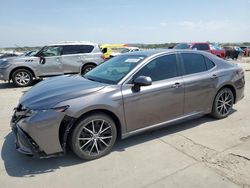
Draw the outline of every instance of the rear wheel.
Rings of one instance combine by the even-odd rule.
[[[84,66],[83,66],[81,74],[83,75],[90,71],[97,66],[93,64],[88,64]]]
[[[117,132],[116,127],[114,122],[110,117],[106,115],[101,113],[97,113],[86,117],[79,122],[74,129],[70,138],[70,142],[71,148],[76,155],[83,159],[87,160],[91,160],[99,158],[109,153],[114,144],[117,137]]]
[[[222,88],[217,94],[214,101],[213,108],[211,115],[216,118],[219,119],[221,119],[226,117],[231,113],[234,101],[234,96],[232,90],[228,88]]]
[[[33,81],[33,76],[31,72],[29,70],[25,69],[19,69],[15,71],[12,75],[12,80],[15,85],[19,87],[24,87],[32,85]]]

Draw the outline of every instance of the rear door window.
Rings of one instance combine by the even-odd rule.
[[[184,74],[187,75],[197,73],[203,72],[207,70],[207,68],[205,60],[203,56],[199,54],[187,53],[182,53],[181,55],[183,63],[184,70]]]
[[[94,47],[95,46],[89,45],[66,45],[68,46],[63,46],[62,55],[78,54],[87,53],[89,53],[93,51]]]
[[[209,59],[206,57],[204,57],[206,63],[207,69],[208,70],[213,69],[211,68],[215,67],[214,61],[213,63],[210,59]]]

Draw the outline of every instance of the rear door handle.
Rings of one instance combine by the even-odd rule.
[[[176,83],[172,85],[171,88],[178,88],[182,86],[182,84],[180,83]]]
[[[217,75],[215,74],[214,73],[211,77],[211,79],[217,79]]]

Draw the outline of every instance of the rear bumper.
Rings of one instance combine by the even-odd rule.
[[[240,73],[244,75],[241,75],[241,78],[235,82],[236,90],[236,96],[235,103],[236,103],[242,99],[244,98],[245,82],[244,72]]]

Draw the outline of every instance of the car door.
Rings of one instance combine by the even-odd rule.
[[[87,58],[85,57],[86,55],[87,54],[92,52],[94,48],[94,46],[90,45],[82,45],[78,44],[80,45],[66,45],[62,47],[62,61],[63,69],[64,73],[79,73],[80,71],[80,69],[84,63],[86,63]]]
[[[44,48],[43,48],[41,52],[39,52],[40,60],[39,59],[38,74],[40,76],[48,76],[64,74],[63,73],[61,59],[60,55],[61,51],[61,47],[59,46],[48,46]]]
[[[204,112],[209,112],[213,103],[213,99],[216,89],[215,89],[218,81],[215,68],[215,64],[211,60],[204,56],[200,54],[190,53],[179,53],[182,66],[183,74],[183,78],[185,89],[185,94],[184,115],[188,114]]]
[[[127,125],[127,131],[131,131],[149,126],[151,126],[179,117],[183,115],[184,91],[183,82],[182,78],[179,73],[177,59],[175,54],[158,57],[152,60],[140,69],[130,80],[130,81],[140,76],[147,76],[151,77],[152,81],[152,85],[143,87],[140,88],[140,91],[133,90],[133,84],[124,84],[122,88],[124,107],[125,116]]]

